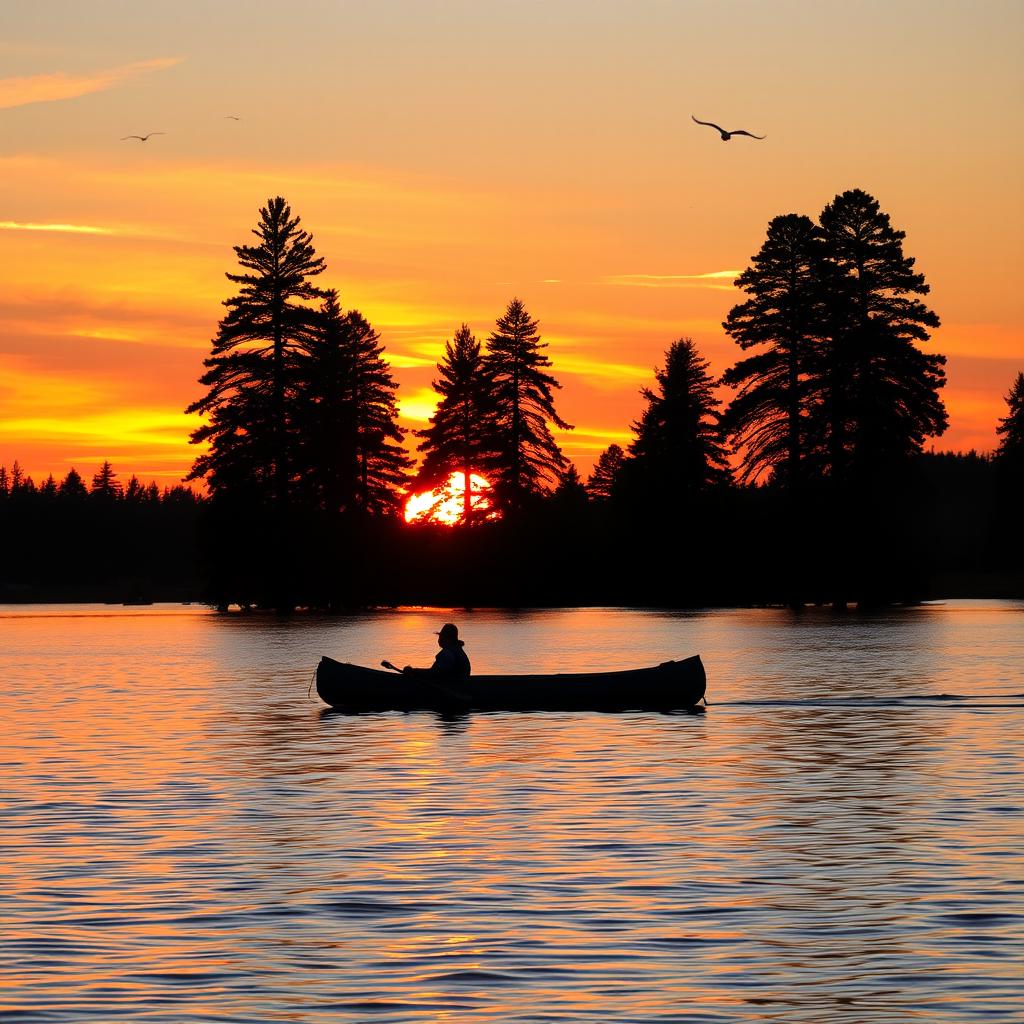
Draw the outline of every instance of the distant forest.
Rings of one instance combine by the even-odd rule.
[[[0,571],[0,600],[201,600],[218,607],[336,610],[390,604],[499,605],[621,604],[675,606],[754,604],[869,606],[951,596],[1024,596],[1024,550],[1018,525],[1024,493],[1024,372],[1011,384],[993,455],[925,450],[946,429],[944,356],[922,351],[939,319],[923,300],[930,290],[874,197],[854,189],[835,197],[815,221],[796,213],[776,217],[736,285],[744,295],[722,326],[740,348],[739,359],[717,381],[691,338],[673,340],[643,397],[646,403],[627,447],[609,446],[584,482],[550,431],[571,428],[555,410],[558,389],[537,319],[514,297],[482,344],[464,323],[447,343],[435,380],[438,408],[415,440],[422,457],[415,471],[397,417],[396,388],[378,333],[357,310],[343,310],[337,292],[316,285],[326,265],[282,197],[262,207],[253,245],[235,246],[239,269],[226,275],[235,286],[200,379],[206,393],[187,410],[204,416],[191,441],[203,446],[188,479],[205,481],[206,493],[121,481],[107,462],[87,486],[77,472],[37,485],[17,467],[0,467],[0,526],[9,542]],[[437,488],[454,474],[465,482],[458,525],[403,522],[407,494]],[[470,482],[475,472],[493,483],[486,496]]]

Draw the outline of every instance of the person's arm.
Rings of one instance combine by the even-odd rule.
[[[427,668],[420,668],[406,665],[403,669],[403,674],[424,676],[429,675],[442,675],[447,674],[450,670],[450,665],[447,650],[441,649],[435,657],[434,661],[431,667]]]

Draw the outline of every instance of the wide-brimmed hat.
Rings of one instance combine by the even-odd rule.
[[[451,623],[445,623],[442,627],[436,634],[443,640],[458,640],[458,631],[457,626]]]

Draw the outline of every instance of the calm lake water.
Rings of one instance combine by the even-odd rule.
[[[406,610],[343,618],[218,617],[197,607],[109,608],[98,606],[0,608],[2,759],[0,770],[0,1020],[12,1022],[391,1022],[1024,1021],[1024,602],[952,602],[870,616],[749,610],[673,613],[631,610],[513,612]],[[707,666],[709,708],[704,715],[493,714],[446,722],[428,714],[341,717],[306,697],[319,654],[357,662],[430,663],[436,628],[457,620],[477,671],[564,671],[633,667],[700,652]]]

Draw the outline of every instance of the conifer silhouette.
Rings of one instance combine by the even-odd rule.
[[[109,461],[105,460],[93,478],[90,493],[93,497],[102,500],[110,501],[120,496],[122,490],[121,485],[116,479],[116,475]]]
[[[924,438],[943,434],[949,421],[938,391],[945,385],[944,355],[922,353],[915,343],[929,340],[929,329],[939,326],[939,317],[916,297],[930,291],[923,275],[914,270],[914,259],[903,255],[904,232],[894,229],[875,198],[856,188],[837,196],[822,212],[820,218],[828,264],[828,337],[821,391],[823,401],[821,423],[831,475],[842,480],[854,472],[861,481],[895,467],[923,448]]]
[[[999,421],[996,431],[1001,436],[996,454],[997,458],[1010,460],[1024,466],[1024,372],[1019,372],[1009,392],[1005,397],[1008,407],[1008,414]]]
[[[803,463],[810,453],[809,424],[817,384],[816,375],[825,328],[823,302],[825,289],[824,246],[820,229],[806,216],[790,214],[773,218],[768,227],[766,240],[747,268],[734,283],[750,296],[731,310],[723,328],[745,350],[757,347],[760,351],[739,361],[724,373],[722,383],[738,389],[723,417],[723,426],[742,454],[740,478],[745,481],[769,475],[796,485],[804,474]]]
[[[227,278],[240,286],[238,294],[224,303],[229,310],[221,321],[201,383],[208,388],[206,395],[185,411],[207,415],[209,421],[191,434],[192,444],[209,443],[209,452],[197,458],[187,479],[206,478],[211,492],[253,489],[277,500],[280,510],[287,504],[291,471],[289,463],[289,407],[291,376],[298,347],[310,332],[315,311],[303,303],[327,294],[308,280],[324,271],[324,260],[316,255],[311,235],[303,229],[283,197],[274,197],[261,210],[259,223],[253,231],[259,244],[233,247],[243,272],[226,274]]]
[[[297,398],[293,421],[297,437],[296,469],[306,500],[314,507],[333,513],[356,511],[391,514],[399,509],[406,471],[411,462],[402,444],[404,435],[397,425],[396,386],[376,331],[357,310],[342,311],[336,291],[328,291],[296,361],[295,382]]]
[[[357,446],[357,419],[354,393],[356,352],[352,341],[349,321],[339,304],[337,291],[329,290],[321,306],[313,328],[304,343],[297,373],[302,382],[303,400],[295,406],[296,429],[302,440],[298,471],[303,497],[311,505],[335,514],[355,508],[360,470]]]
[[[586,484],[586,488],[590,499],[598,501],[607,501],[611,496],[622,468],[625,457],[624,451],[618,444],[612,443],[599,457]]]
[[[708,372],[708,361],[701,357],[692,339],[680,338],[668,348],[664,368],[656,371],[657,390],[645,388],[642,393],[648,404],[640,420],[633,424],[635,435],[622,473],[631,500],[654,511],[673,512],[682,503],[713,487],[728,483],[731,479],[726,450],[721,440],[720,418],[717,409],[721,403],[714,393],[715,382]]]
[[[378,334],[357,310],[346,313],[346,343],[351,353],[352,374],[349,396],[353,406],[357,473],[355,503],[361,510],[376,514],[392,514],[399,511],[402,503],[401,490],[406,482],[406,475],[412,461],[403,446],[404,435],[397,425],[396,384],[385,359]]]
[[[1021,530],[1020,523],[1024,510],[1024,371],[1017,375],[1006,398],[1008,409],[1007,415],[999,421],[997,428],[1000,440],[994,459],[997,476],[997,528],[1002,548],[1008,562],[1024,569],[1024,534]]]
[[[82,499],[86,497],[88,492],[84,482],[81,476],[73,466],[68,472],[59,486],[59,493],[61,497],[76,500]]]
[[[551,364],[537,330],[539,323],[531,318],[520,299],[514,298],[496,324],[496,330],[489,336],[484,364],[493,384],[496,423],[500,438],[497,456],[497,486],[504,503],[513,508],[520,507],[527,495],[544,490],[547,485],[557,483],[565,458],[551,433],[549,423],[563,430],[573,429],[555,411],[552,391],[562,386],[546,370]]]
[[[139,503],[145,500],[146,492],[143,485],[136,475],[132,474],[124,490],[124,497],[127,502],[132,503]]]

